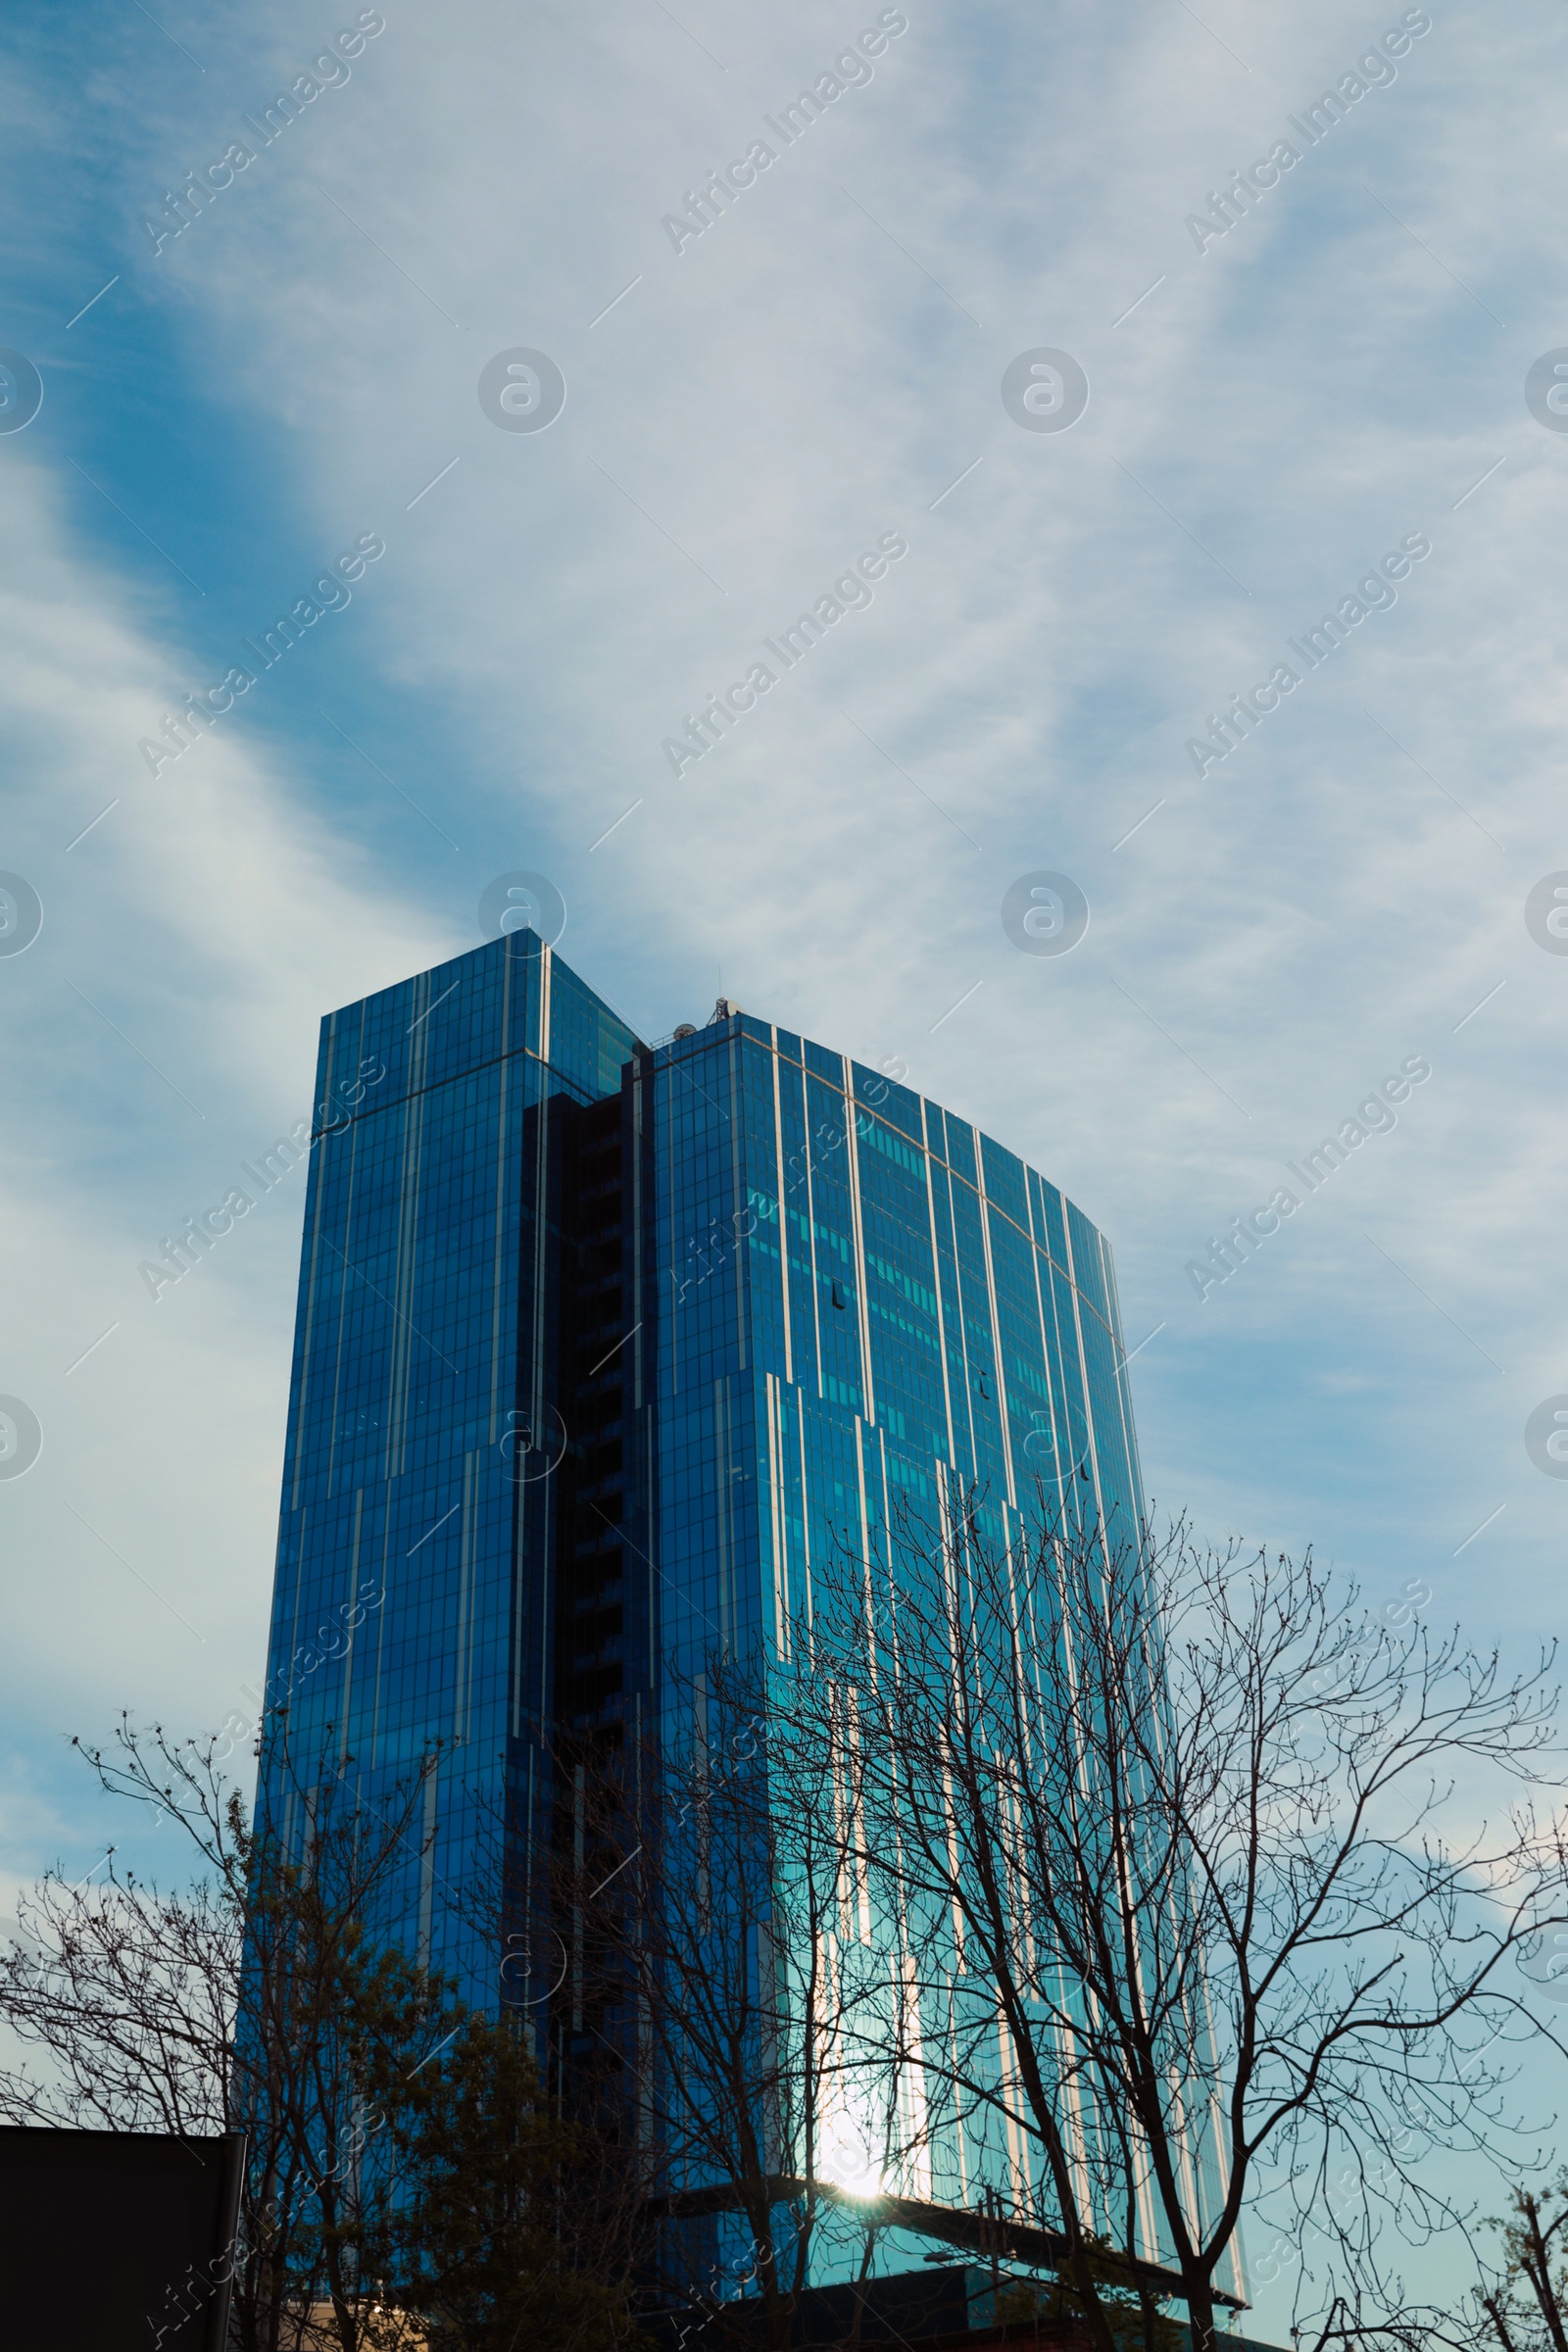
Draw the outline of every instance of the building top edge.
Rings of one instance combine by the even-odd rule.
[[[388,1005],[423,982],[456,972],[461,983],[465,967],[475,967],[484,960],[499,962],[509,957],[523,964],[542,965],[545,957],[597,1004],[607,1015],[626,1029],[638,1052],[648,1051],[632,1024],[579,974],[553,947],[528,927],[519,925],[446,957],[435,963],[327,1010],[321,1016],[322,1029],[349,1016]]]
[[[913,1089],[810,1039],[743,1012],[645,1048],[635,1064],[645,1077],[740,1039],[795,1064],[855,1103],[857,1110],[883,1123],[914,1151],[932,1154],[1027,1234],[1031,1224],[1022,1198],[1008,1199],[1032,1176],[1099,1240],[1105,1239],[1101,1229],[1049,1175],[980,1126]]]
[[[1032,1177],[1098,1240],[1104,1240],[1101,1230],[1047,1174],[978,1125],[903,1083],[808,1037],[738,1008],[650,1044],[547,942],[521,925],[322,1015],[322,1038],[356,1018],[368,1023],[413,1002],[420,990],[428,1001],[416,1018],[421,1023],[469,978],[477,978],[485,961],[512,966],[581,992],[625,1036],[626,1057],[616,1074],[648,1077],[739,1041],[779,1057],[832,1088],[915,1152],[933,1155],[1025,1232],[1032,1228],[1025,1193]],[[566,1071],[548,1035],[515,1039],[511,1051],[527,1051],[549,1066]]]

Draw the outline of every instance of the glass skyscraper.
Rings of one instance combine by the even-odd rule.
[[[1075,1517],[1134,1534],[1142,1495],[1110,1251],[1102,1237],[1051,1182],[962,1119],[839,1054],[722,1004],[708,1024],[648,1047],[533,933],[520,930],[328,1016],[322,1024],[277,1557],[268,1699],[286,1706],[291,1755],[349,1757],[362,1802],[382,1802],[440,1744],[392,1928],[408,1947],[493,2005],[496,1945],[475,1915],[514,1937],[508,1984],[529,1984],[526,1940],[504,1917],[547,1830],[549,1744],[560,1735],[656,1727],[662,1662],[695,1671],[715,1646],[780,1652],[835,1542],[879,1543],[905,1498],[930,1521],[977,1487],[999,1537],[1013,1538],[1042,1477]],[[284,1835],[297,1796],[280,1777],[260,1801]]]

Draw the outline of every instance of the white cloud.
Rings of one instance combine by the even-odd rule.
[[[450,942],[412,902],[395,900],[235,721],[224,722],[153,781],[135,749],[193,667],[164,612],[85,556],[62,522],[46,472],[24,464],[7,468],[5,533],[15,558],[0,621],[12,657],[0,694],[27,791],[14,801],[6,854],[43,900],[44,929],[24,955],[1,960],[9,1105],[0,1159],[8,1263],[2,1386],[30,1404],[45,1432],[37,1466],[0,1491],[6,1524],[8,1650],[27,1668],[11,1700],[53,1756],[52,1734],[100,1735],[122,1703],[193,1727],[221,1719],[256,1671],[270,1586],[304,1170],[265,1198],[185,1282],[154,1302],[136,1269],[167,1235],[240,1181],[237,1168],[309,1111],[319,1011],[440,953]]]
[[[1508,27],[1458,9],[1238,229],[1200,260],[1182,220],[1400,11],[1335,4],[1282,24],[1231,6],[1092,15],[927,12],[719,224],[676,258],[659,219],[841,46],[862,18],[819,0],[766,25],[740,6],[653,11],[624,0],[598,18],[388,12],[386,35],[181,241],[124,270],[222,452],[218,600],[253,632],[347,531],[383,530],[389,550],[350,614],[153,787],[126,746],[211,661],[167,571],[93,570],[59,517],[68,471],[6,467],[31,572],[4,617],[24,663],[25,836],[51,873],[46,939],[0,978],[39,1023],[19,1040],[10,1178],[26,1243],[15,1362],[41,1383],[115,1311],[135,1257],[306,1099],[317,1014],[462,945],[489,871],[542,864],[568,898],[567,959],[649,1033],[703,1015],[717,990],[873,1061],[900,1052],[922,1089],[973,1116],[1066,1186],[1115,1242],[1131,1340],[1165,1322],[1136,1367],[1147,1473],[1161,1498],[1332,1551],[1375,1578],[1432,1573],[1440,1605],[1522,1638],[1550,1613],[1562,1494],[1523,1455],[1525,1414],[1568,1379],[1554,1200],[1562,1151],[1550,1051],[1568,971],[1523,932],[1526,890],[1568,857],[1558,819],[1562,667],[1555,566],[1568,449],[1524,412],[1524,369],[1564,331],[1536,289],[1554,283],[1556,131],[1544,6]],[[282,1421],[294,1210],[282,1205],[158,1311],[157,1339],[72,1377],[103,1385],[25,1488],[25,1555],[92,1603],[90,1672],[29,1602],[37,1708],[187,1700],[191,1685],[58,1507],[73,1499],[186,1605],[237,1678],[257,1657]],[[107,200],[125,225],[310,50],[326,20],[296,6],[214,26],[207,90],[142,60],[109,146]],[[1200,1307],[1182,1263],[1401,1056],[1435,1062],[1426,1094],[1236,1281]],[[675,783],[660,740],[884,529],[911,552],[721,747]],[[1434,555],[1250,743],[1200,785],[1181,745],[1407,530]],[[1088,940],[1059,963],[1018,956],[997,919],[1006,883],[1036,865],[1074,872],[1095,908]],[[1075,351],[1094,387],[1086,417],[1058,437],[1017,431],[997,396],[1004,365],[1035,344]],[[482,363],[514,343],[551,351],[570,390],[549,432],[500,434],[474,396]],[[321,732],[310,677],[374,759],[463,844],[454,859]],[[92,996],[209,1115],[200,1123],[61,984]],[[123,806],[63,863],[63,843],[119,790]]]

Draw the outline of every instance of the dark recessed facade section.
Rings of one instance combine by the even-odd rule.
[[[563,1730],[604,1745],[621,1738],[628,1687],[646,1688],[647,1660],[626,1638],[626,1560],[630,1519],[642,1517],[632,1486],[635,1358],[628,1302],[635,1273],[636,1234],[626,1212],[633,1181],[626,1094],[620,1093],[587,1108],[573,1108],[562,1123],[561,1397],[568,1435],[557,1500],[557,1716]]]

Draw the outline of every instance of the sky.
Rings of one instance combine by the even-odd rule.
[[[242,1721],[263,1669],[304,1175],[277,1184],[188,1277],[152,1298],[137,1268],[309,1110],[319,1015],[478,942],[485,886],[518,868],[547,876],[566,908],[560,953],[647,1038],[707,1016],[717,995],[900,1075],[1022,1153],[1074,1198],[1114,1246],[1148,1488],[1205,1535],[1318,1548],[1379,1606],[1404,1602],[1520,1659],[1558,1628],[1568,1471],[1547,1446],[1568,1392],[1561,1192],[1568,819],[1561,786],[1568,408],[1563,1],[1065,6],[600,0],[543,6],[22,4],[7,13],[0,401],[0,1020],[5,1310],[0,1329],[0,1898],[51,1863],[83,1874],[118,1833],[69,1745],[131,1713],[186,1732]],[[688,720],[760,662],[774,679],[698,758]],[[1219,1281],[1209,1244],[1284,1190],[1299,1201]],[[212,714],[173,758],[163,721],[199,693]],[[789,666],[768,647],[806,612],[821,633]],[[263,632],[304,605],[296,641],[264,665]],[[1296,1172],[1326,1136],[1344,1158],[1312,1186]]]

